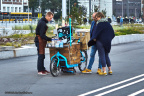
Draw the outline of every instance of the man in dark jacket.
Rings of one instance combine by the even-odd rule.
[[[87,68],[83,71],[81,72],[84,73],[92,73],[91,69],[93,65],[95,58],[96,50],[97,52],[96,42],[94,42],[94,46],[93,44],[91,48],[90,59],[89,64]],[[96,22],[97,22],[95,18],[95,16],[97,12],[95,12],[95,14],[94,12],[92,16],[94,21],[92,21],[90,31],[90,37],[91,39],[94,34],[92,34],[92,29],[93,31],[94,26],[96,26]],[[99,58],[99,63],[97,72],[98,74],[101,70],[102,66],[101,64],[101,60]]]
[[[49,72],[45,69],[44,65],[45,53],[45,48],[47,41],[51,41],[51,38],[50,38],[46,36],[46,32],[48,28],[48,26],[46,24],[49,22],[47,21],[51,21],[53,17],[54,16],[52,12],[48,12],[45,17],[41,18],[38,23],[36,29],[35,46],[36,45],[38,53],[38,57],[37,66],[38,74],[41,75],[47,75]]]

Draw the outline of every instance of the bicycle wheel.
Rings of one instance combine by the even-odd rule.
[[[87,51],[85,50],[81,50],[81,62],[78,66],[80,71],[82,71],[86,69],[87,65],[87,57],[88,59],[87,55]]]
[[[52,75],[52,76],[57,77],[59,75],[60,71],[60,66],[57,67],[57,62],[58,62],[57,58],[53,58],[50,64],[50,71]]]

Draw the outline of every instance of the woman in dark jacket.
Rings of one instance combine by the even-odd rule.
[[[98,20],[97,22],[97,26],[94,26],[93,30],[93,34],[94,34],[88,44],[88,46],[92,46],[95,42],[96,40],[96,45],[98,49],[100,59],[101,59],[102,66],[103,72],[100,72],[99,75],[107,75],[106,70],[106,63],[109,70],[109,72],[107,73],[112,74],[111,65],[110,58],[109,60],[109,55],[111,48],[111,42],[112,40],[115,36],[114,31],[112,27],[105,17],[101,12],[98,12],[96,15],[96,19]]]

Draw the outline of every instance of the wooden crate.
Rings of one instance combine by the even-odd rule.
[[[81,50],[87,50],[88,48],[88,44],[87,46],[89,39],[90,41],[90,30],[84,29],[80,29],[82,30],[76,30],[75,35],[75,39],[79,39],[80,37],[80,42],[82,42],[81,46],[80,47]],[[77,40],[76,41],[77,43]]]
[[[49,48],[50,52],[50,58],[53,56],[59,51],[60,53],[61,54],[67,58],[67,61],[69,65],[73,64],[77,64],[80,63],[80,56],[81,58],[80,49],[80,44],[79,44],[73,43],[75,44],[72,44],[71,48],[68,44],[69,47],[61,48]]]

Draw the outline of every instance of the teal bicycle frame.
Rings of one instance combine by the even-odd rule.
[[[57,58],[58,62],[57,63],[57,68],[59,65],[60,60],[61,61],[65,61],[65,66],[60,66],[62,67],[71,68],[76,67],[80,64],[75,64],[69,65],[67,62],[67,58],[58,52],[53,56],[51,58],[51,62],[53,58]],[[85,62],[85,59],[82,53],[82,51],[80,51],[82,55],[83,59],[84,58],[83,62],[82,60],[81,63],[84,62]],[[60,59],[61,56],[62,59]]]

